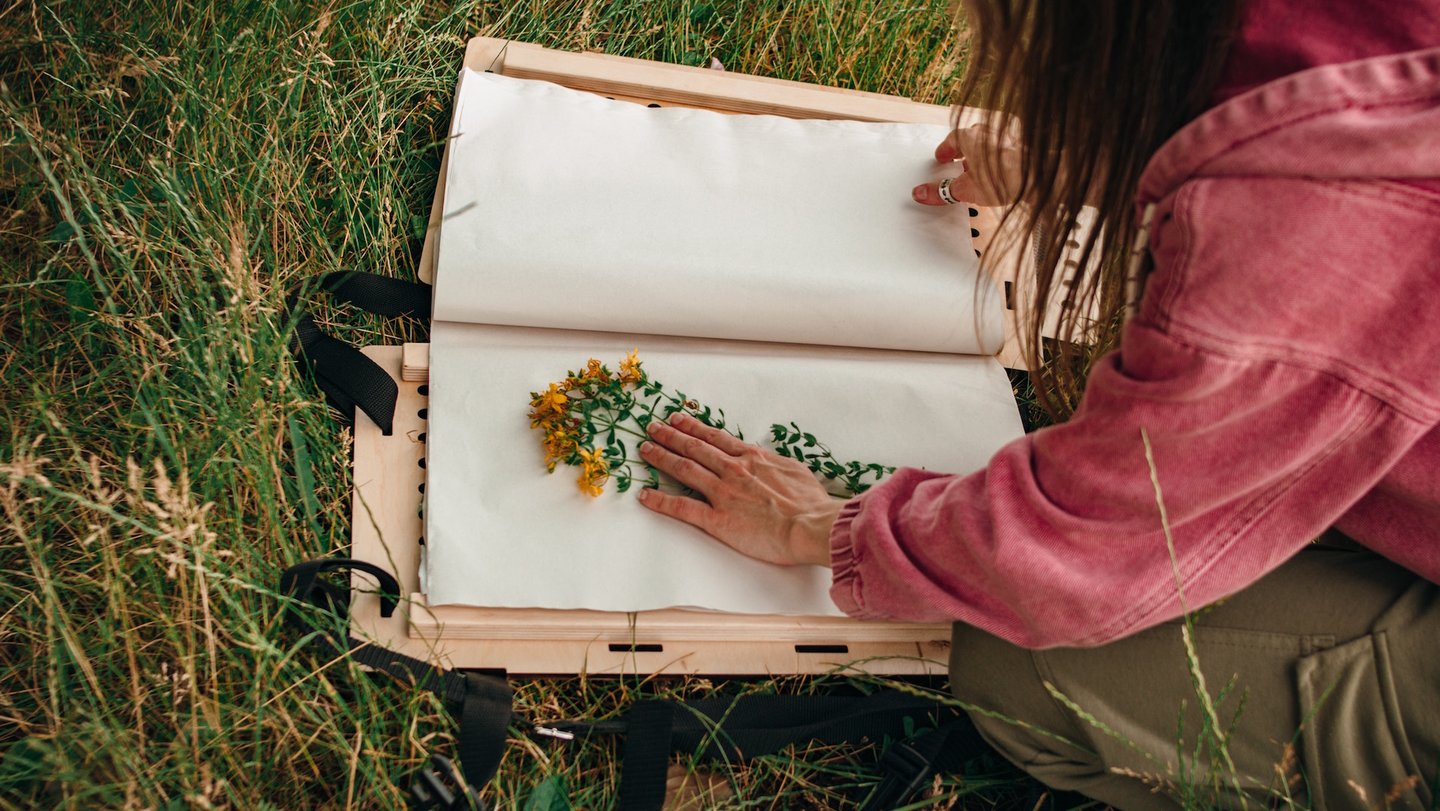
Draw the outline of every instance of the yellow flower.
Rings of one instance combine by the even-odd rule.
[[[639,383],[643,376],[643,372],[641,368],[641,362],[638,357],[638,348],[631,350],[620,363],[619,380],[624,383]]]
[[[556,383],[550,383],[547,391],[537,395],[532,404],[535,408],[535,412],[532,412],[532,417],[539,419],[544,417],[537,417],[533,415],[544,415],[548,412],[558,416],[565,414],[569,398],[559,387]]]
[[[547,471],[553,472],[558,462],[568,457],[576,448],[577,444],[575,435],[570,432],[571,425],[546,425],[547,432],[543,442]]]
[[[592,358],[588,360],[583,375],[583,379],[592,380],[603,383],[610,379],[609,373],[598,359]]]
[[[609,462],[603,458],[603,452],[599,449],[587,449],[581,448],[576,451],[582,462],[583,467],[580,476],[576,479],[580,490],[593,497],[599,496],[603,491],[603,487],[609,476]]]

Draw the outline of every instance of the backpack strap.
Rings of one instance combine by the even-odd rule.
[[[342,644],[322,631],[314,635],[311,644],[328,656],[347,655],[355,662],[441,696],[458,720],[457,748],[458,774],[453,761],[438,755],[411,780],[411,809],[486,809],[477,792],[492,778],[498,768],[513,715],[513,695],[507,681],[501,676],[442,668],[350,636]],[[319,579],[323,573],[345,569],[360,569],[379,581],[382,618],[392,616],[398,604],[399,583],[388,571],[368,562],[345,558],[329,558],[300,563],[282,572],[280,593],[348,620],[349,591]],[[284,611],[287,625],[314,632],[308,619],[292,605]]]
[[[370,312],[389,317],[406,316],[428,319],[431,312],[431,286],[359,271],[337,271],[310,278],[298,285],[287,297],[287,321],[293,319],[292,351],[302,366],[310,372],[331,405],[350,423],[357,408],[369,416],[387,437],[392,434],[394,410],[399,387],[387,372],[354,347],[325,333],[300,303],[303,295],[314,289],[326,290],[337,298]]]
[[[967,716],[936,700],[893,689],[862,696],[809,695],[803,696],[750,695],[681,701],[641,700],[620,717],[597,722],[569,721],[534,727],[537,734],[565,740],[608,734],[625,734],[616,807],[620,811],[659,811],[664,803],[668,763],[673,752],[691,752],[713,761],[734,762],[771,754],[793,744],[888,743],[881,759],[882,780],[860,807],[861,811],[881,811],[902,806],[924,788],[935,773],[956,769],[963,760],[988,750]],[[332,658],[347,654],[354,662],[442,696],[458,721],[456,763],[437,754],[411,779],[410,808],[420,811],[487,808],[477,793],[496,773],[514,716],[512,692],[505,678],[478,672],[448,670],[347,635],[342,642],[314,628],[310,618],[292,603],[285,610],[286,624],[314,634],[310,643]],[[349,592],[320,578],[321,574],[357,568],[378,580],[382,617],[391,617],[398,606],[399,584],[390,573],[371,563],[345,558],[325,558],[291,566],[281,575],[281,593],[343,619],[348,618]]]
[[[895,741],[887,748],[880,762],[883,774],[882,779],[858,811],[885,811],[904,805],[924,789],[934,775],[958,770],[963,761],[989,749],[967,715],[962,714],[932,730],[923,731],[907,739]]]
[[[788,745],[811,743],[830,744],[891,741],[881,761],[884,778],[861,807],[862,811],[882,811],[902,805],[926,786],[936,771],[956,768],[962,760],[988,750],[967,716],[932,699],[888,689],[866,696],[794,696],[752,695],[677,702],[659,700],[641,701],[619,718],[594,723],[562,722],[535,729],[538,733],[564,739],[602,734],[625,734],[617,802],[618,811],[657,811],[662,807],[670,753],[693,752],[708,759],[729,762],[775,753]]]

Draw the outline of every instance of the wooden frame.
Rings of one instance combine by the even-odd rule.
[[[423,528],[419,505],[424,486],[426,382],[428,378],[428,345],[408,344],[403,347],[369,347],[364,351],[400,382],[393,434],[386,438],[364,414],[356,414],[352,556],[378,564],[396,575],[404,592],[400,610],[388,619],[379,616],[379,601],[366,574],[353,574],[352,624],[358,635],[394,650],[450,666],[539,674],[808,674],[850,668],[883,674],[936,675],[946,671],[950,626],[857,621],[849,618],[742,615],[676,610],[631,613],[427,605],[418,580]],[[595,54],[566,53],[497,39],[475,38],[466,49],[465,66],[522,78],[542,79],[636,103],[702,107],[725,112],[949,124],[951,109],[877,94]],[[436,230],[443,209],[446,150],[418,274],[428,282],[433,272]],[[997,210],[978,208],[971,211],[972,234],[979,252],[994,245]],[[1000,359],[1014,361],[1014,316],[1007,311],[1007,346]],[[1022,300],[1019,287],[1007,288],[1007,299]]]
[[[787,617],[673,610],[630,613],[533,609],[497,609],[427,605],[419,583],[426,420],[426,345],[409,343],[403,347],[367,347],[362,351],[398,380],[399,392],[392,435],[387,437],[362,412],[356,415],[352,523],[353,557],[377,564],[396,575],[402,590],[401,608],[388,618],[380,617],[379,598],[368,575],[353,573],[352,626],[358,636],[396,651],[452,667],[495,668],[517,673],[552,674],[650,674],[654,673],[761,674],[822,673],[846,667],[887,674],[942,675],[949,646],[949,626],[864,622],[838,617]]]

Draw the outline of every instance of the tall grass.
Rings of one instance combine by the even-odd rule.
[[[0,411],[6,419],[0,467],[0,806],[11,808],[401,808],[404,781],[431,751],[447,751],[454,726],[437,699],[314,656],[281,630],[273,585],[282,566],[347,547],[350,440],[288,358],[282,303],[287,289],[311,274],[348,267],[413,278],[464,40],[480,34],[692,64],[719,58],[728,68],[943,101],[957,66],[946,0],[828,2],[597,2],[576,0],[440,3],[364,2],[42,2],[0,4]],[[607,807],[613,799],[613,765],[602,749],[555,749],[517,737],[489,794],[499,807]],[[839,808],[876,778],[842,752],[765,759],[734,777],[747,806]],[[609,715],[640,694],[815,689],[804,680],[712,685],[703,680],[603,681],[578,678],[517,683],[518,710],[539,717]],[[419,338],[420,324],[386,323],[321,305],[321,319],[356,344]],[[987,806],[1029,790],[1011,772],[947,780],[942,804],[977,794]]]

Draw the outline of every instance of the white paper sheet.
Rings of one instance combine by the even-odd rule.
[[[647,512],[630,493],[589,498],[575,486],[573,468],[545,475],[538,433],[528,427],[528,396],[594,356],[611,365],[637,347],[650,375],[724,412],[754,440],[766,439],[770,423],[796,421],[844,458],[967,473],[1021,431],[1007,379],[993,358],[950,354],[994,352],[1002,338],[1000,298],[977,271],[965,207],[931,208],[911,203],[908,190],[937,171],[930,156],[944,127],[785,119],[633,105],[540,83],[464,71],[457,95],[436,270],[435,323],[431,334],[424,585],[430,603],[634,611],[685,605],[741,613],[822,615],[838,613],[828,597],[828,568],[779,567],[747,559],[691,528]]]
[[[686,605],[742,613],[838,615],[828,596],[829,569],[814,566],[780,567],[748,559],[688,526],[654,515],[611,486],[598,499],[583,494],[574,483],[576,470],[562,466],[547,476],[538,431],[528,428],[528,396],[595,356],[614,368],[626,352],[637,347],[649,375],[707,405],[723,407],[728,421],[754,440],[766,440],[770,423],[793,420],[825,442],[838,457],[956,472],[978,470],[1001,445],[1022,431],[1005,373],[992,358],[437,323],[432,331],[427,486],[427,595],[430,602],[512,607],[583,608],[628,611]]]
[[[654,334],[983,354],[996,352],[1003,338],[1002,299],[980,276],[969,238],[966,206],[929,207],[913,204],[908,190],[939,172],[931,155],[947,131],[941,126],[793,119],[676,108],[649,108],[543,83],[464,70],[457,98],[437,259],[436,320],[595,330],[625,330]]]

